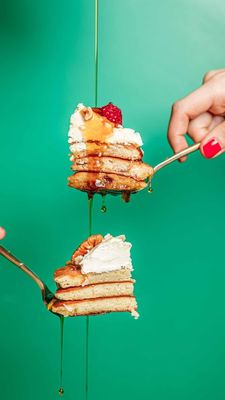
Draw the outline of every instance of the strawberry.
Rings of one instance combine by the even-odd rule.
[[[102,115],[112,122],[116,124],[117,125],[122,125],[122,114],[121,110],[110,102],[110,103],[105,106],[101,107],[102,113]]]
[[[105,117],[110,121],[116,124],[117,125],[122,125],[122,114],[121,110],[110,102],[109,104],[100,108],[93,108],[93,112],[94,111],[100,114]]]

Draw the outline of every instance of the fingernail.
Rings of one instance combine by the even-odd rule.
[[[203,152],[205,157],[209,159],[213,157],[217,154],[222,150],[222,147],[219,142],[215,139],[211,139],[210,141],[206,143],[203,147]]]

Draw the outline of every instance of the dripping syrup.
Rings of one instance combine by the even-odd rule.
[[[62,316],[60,316],[60,387],[58,391],[58,392],[61,397],[64,393],[63,382],[63,365],[64,347],[64,317]]]
[[[131,192],[127,191],[123,191],[122,193],[122,197],[123,201],[127,203],[128,202],[130,201]]]
[[[89,236],[91,236],[92,232],[92,226],[93,210],[93,200],[94,196],[93,193],[88,193],[88,228]]]
[[[152,181],[150,179],[148,186],[148,193],[152,193],[153,191],[152,185]]]
[[[102,205],[101,209],[102,213],[106,213],[107,209],[106,204],[106,194],[102,194]]]

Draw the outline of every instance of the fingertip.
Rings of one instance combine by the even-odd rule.
[[[175,137],[174,137],[169,141],[170,145],[174,152],[176,154],[188,147],[188,144],[184,136],[177,136]],[[181,160],[185,161],[187,157],[182,157]]]
[[[178,160],[180,163],[184,163],[187,159],[186,155],[185,157],[183,157]]]
[[[4,228],[0,227],[0,240],[4,238],[6,236],[6,232]]]

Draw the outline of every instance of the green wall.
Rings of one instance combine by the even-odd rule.
[[[124,233],[133,244],[133,259],[137,281],[136,290],[141,318],[137,321],[125,314],[92,317],[90,321],[90,385],[89,400],[139,399],[164,400],[221,400],[225,398],[225,274],[224,251],[225,192],[224,179],[225,160],[223,156],[212,161],[205,160],[196,152],[183,166],[177,163],[159,172],[154,181],[154,194],[143,192],[133,197],[130,204],[123,204],[119,198],[107,198],[108,211],[105,215],[100,212],[100,198],[96,198],[94,209],[94,232],[117,234]],[[54,269],[64,264],[73,250],[87,235],[88,225],[86,195],[67,187],[66,180],[70,172],[68,156],[67,133],[69,117],[77,103],[94,104],[94,0],[37,1],[21,0],[3,0],[0,29],[1,59],[0,81],[1,93],[1,137],[0,152],[1,174],[0,197],[1,202],[0,223],[9,232],[3,244],[36,271],[53,288],[52,276]],[[143,136],[146,161],[153,165],[172,154],[165,136],[172,103],[199,85],[205,71],[225,66],[224,38],[225,34],[225,3],[221,0],[167,0],[99,0],[99,105],[112,101],[123,109],[125,125],[139,130]],[[55,316],[47,312],[42,304],[39,291],[33,282],[5,260],[0,259],[1,287],[0,374],[1,400],[58,399],[59,323]],[[84,399],[85,341],[85,318],[66,319],[65,330],[65,400]]]

